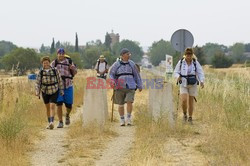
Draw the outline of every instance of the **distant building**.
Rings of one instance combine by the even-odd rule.
[[[119,43],[119,41],[120,37],[118,33],[116,35],[112,29],[111,33],[107,33],[110,35],[111,39],[111,49],[115,43]]]

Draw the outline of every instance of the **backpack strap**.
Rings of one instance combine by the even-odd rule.
[[[120,60],[119,59],[119,64],[120,64],[116,70],[116,74],[115,75],[117,80],[120,76],[125,75],[130,75],[134,76],[133,71],[133,69],[130,63],[128,62],[129,63],[125,63]],[[123,65],[127,65],[127,64],[131,67],[132,71],[132,73],[123,73],[117,74],[118,69]]]

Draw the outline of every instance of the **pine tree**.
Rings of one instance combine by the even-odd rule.
[[[78,41],[78,36],[76,32],[75,46],[75,52],[79,52]]]
[[[111,44],[112,40],[109,34],[107,33],[106,32],[105,40],[105,44],[106,48],[110,50],[111,48]]]
[[[59,42],[58,40],[55,46],[56,46],[56,49],[59,49],[61,46],[60,40]]]
[[[43,43],[40,49],[40,53],[44,53],[46,50],[44,45]]]
[[[54,38],[53,38],[50,50],[50,52],[52,55],[55,51],[55,45]]]

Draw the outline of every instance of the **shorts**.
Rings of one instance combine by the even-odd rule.
[[[66,89],[64,89],[64,94],[62,97],[59,93],[57,100],[57,102],[58,104],[63,103],[71,105],[73,104],[73,86],[70,87]]]
[[[117,89],[116,91],[115,89],[114,102],[116,104],[123,105],[128,102],[133,102],[134,100],[135,90],[131,89]]]
[[[198,91],[197,86],[197,84],[193,85],[187,85],[187,87],[181,86],[180,87],[180,94],[188,94],[190,96],[195,96],[193,97],[197,96]]]
[[[43,93],[42,94],[42,99],[43,97],[44,104],[55,103],[57,103],[58,93],[58,92],[55,93],[50,95]]]

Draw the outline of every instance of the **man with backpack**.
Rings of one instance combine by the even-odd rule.
[[[49,124],[47,128],[52,130],[54,127],[54,123],[55,107],[56,102],[57,104],[57,99],[59,92],[61,96],[62,95],[64,94],[63,88],[63,83],[61,77],[59,73],[55,68],[51,68],[50,63],[50,58],[48,57],[43,57],[41,61],[43,67],[42,68],[39,72],[37,77],[36,84],[36,96],[39,96],[40,99],[40,94],[42,91],[42,97],[47,110],[47,116]]]
[[[204,79],[205,79],[203,70],[200,64],[197,60],[196,57],[193,52],[194,52],[192,48],[186,48],[183,58],[179,61],[175,68],[174,73],[174,77],[177,78],[177,84],[180,84],[180,91],[182,103],[183,114],[183,121],[188,121],[191,125],[192,123],[192,117],[193,113],[194,105],[193,101],[197,99],[194,98],[197,96],[197,85],[200,83],[201,88],[204,88]],[[188,111],[189,117],[187,117],[187,109]]]
[[[121,59],[117,61],[113,64],[111,69],[110,72],[110,78],[113,82],[115,86],[114,89],[115,89],[114,96],[114,103],[119,105],[119,108],[118,108],[120,116],[120,124],[121,126],[125,126],[124,107],[125,102],[127,105],[127,117],[126,122],[127,120],[127,125],[132,125],[131,116],[133,106],[132,105],[134,101],[134,97],[136,89],[139,89],[140,93],[142,90],[142,83],[141,78],[135,64],[132,60],[130,60],[131,53],[130,52],[127,48],[123,48],[120,53],[121,57]]]
[[[65,104],[66,108],[66,113],[65,124],[68,125],[70,124],[70,113],[72,109],[73,99],[73,78],[77,72],[76,66],[74,64],[70,58],[66,58],[65,56],[65,52],[63,48],[61,48],[57,50],[57,59],[52,62],[51,65],[52,67],[56,68],[59,72],[63,81],[64,89],[64,94],[63,96],[59,95],[57,99],[57,110],[59,121],[59,126],[58,124],[57,128],[63,128],[64,124],[63,125],[62,112],[62,107],[63,103]]]
[[[107,73],[108,73],[109,65],[107,63],[107,61],[106,61],[104,56],[102,55],[100,55],[99,60],[98,58],[97,62],[95,66],[95,70],[97,71],[97,77],[101,78],[106,79]]]

